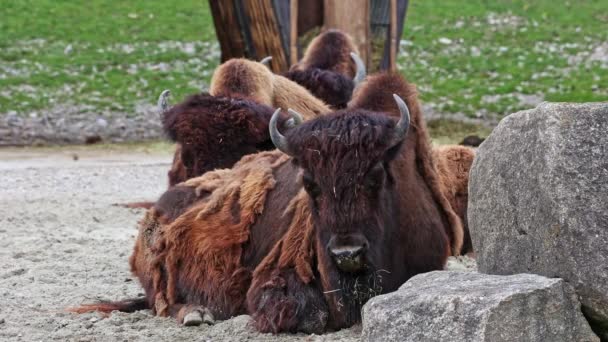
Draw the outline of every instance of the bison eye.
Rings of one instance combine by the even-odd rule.
[[[372,168],[368,173],[365,178],[365,186],[368,190],[375,191],[381,188],[384,184],[385,178],[385,174],[384,167],[379,164]]]
[[[313,180],[311,176],[305,174],[303,177],[303,185],[308,194],[313,198],[315,198],[319,195],[320,195],[321,191],[317,183]]]

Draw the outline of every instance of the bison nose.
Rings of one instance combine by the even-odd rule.
[[[332,259],[333,259],[339,269],[345,272],[358,272],[364,267],[364,256],[366,249],[367,243],[363,241],[349,241],[346,243],[339,243],[337,238],[332,238],[328,245],[328,250]]]
[[[355,258],[361,255],[364,251],[364,247],[362,246],[341,246],[343,247],[330,248],[330,252],[332,257],[335,258]]]

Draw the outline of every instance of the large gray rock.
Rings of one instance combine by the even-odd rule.
[[[583,306],[583,310],[595,331],[608,342],[608,103],[574,104],[543,103],[535,109],[520,112],[506,117],[479,148],[470,175],[468,212],[469,226],[480,272],[494,274],[532,273],[562,278],[574,285]]]
[[[524,341],[528,342],[541,341],[598,341],[581,312],[579,303],[573,288],[561,279],[551,279],[536,275],[524,274],[509,276],[487,275],[469,272],[436,271],[415,276],[408,281],[396,292],[372,298],[362,309],[363,321],[362,341],[481,341],[495,342],[504,341]]]

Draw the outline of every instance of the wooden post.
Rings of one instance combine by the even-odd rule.
[[[290,65],[295,65],[298,61],[298,0],[291,0],[290,7]],[[303,1],[309,1],[305,0]]]
[[[370,12],[370,0],[324,0],[324,29],[334,28],[339,29],[351,35],[359,51],[360,56],[369,68],[370,64],[370,52],[371,52],[369,40],[370,34],[370,26],[369,22]]]
[[[256,53],[258,54],[257,59],[263,58],[267,56],[273,56],[270,66],[274,72],[282,72],[288,70],[288,62],[281,41],[280,34],[277,33],[279,29],[278,22],[273,10],[271,0],[258,1],[244,1],[244,5],[250,19],[249,21],[250,25],[251,35]]]
[[[209,3],[213,19],[216,33],[221,49],[221,62],[224,62],[229,59],[237,57],[243,57],[245,49],[245,42],[241,34],[240,28],[234,8],[234,0],[209,0]]]
[[[396,71],[397,45],[398,44],[397,37],[397,28],[398,24],[397,19],[397,0],[390,0],[390,37],[389,42],[390,46],[389,65],[389,71]]]

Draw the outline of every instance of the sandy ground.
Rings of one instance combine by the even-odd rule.
[[[181,327],[173,319],[153,317],[148,310],[131,314],[115,313],[105,319],[97,313],[77,315],[63,311],[67,307],[102,299],[122,299],[141,295],[142,290],[128,270],[128,259],[135,239],[137,220],[143,216],[143,210],[127,209],[113,204],[156,199],[166,187],[166,174],[171,158],[170,154],[73,150],[66,148],[58,150],[40,150],[4,149],[0,151],[0,341],[46,341],[50,340],[71,341],[241,341],[353,341],[358,339],[360,326],[321,336],[284,334],[276,336],[256,333],[248,323],[249,316],[240,316],[213,326]],[[474,262],[450,260],[450,268],[466,270],[475,267]]]

